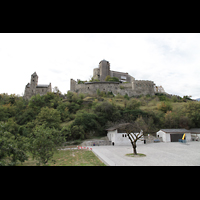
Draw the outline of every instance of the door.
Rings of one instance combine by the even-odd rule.
[[[179,139],[182,139],[183,134],[170,134],[171,140],[171,142],[178,142]]]

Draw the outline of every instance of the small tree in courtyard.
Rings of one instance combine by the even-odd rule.
[[[136,146],[137,148],[136,144],[137,140],[139,140],[142,136],[143,138],[143,130],[139,129],[137,128],[139,128],[136,123],[125,123],[127,124],[123,124],[122,128],[124,129],[127,134],[128,137],[131,142],[133,149],[134,156],[135,155],[137,155]]]
[[[132,121],[129,123],[124,122],[126,121],[120,120],[120,122],[116,122],[112,123],[113,122],[108,122],[106,127],[108,128],[109,127],[118,128],[118,130],[121,134],[122,133],[126,132],[129,139],[132,145],[133,149],[133,154],[137,155],[136,146],[137,141],[145,135],[146,135],[151,132],[153,132],[157,129],[153,126],[153,120],[151,117],[146,120],[147,122],[140,116],[134,121]]]

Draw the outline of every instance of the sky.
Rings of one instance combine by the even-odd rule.
[[[191,95],[193,99],[200,98],[200,81],[199,77],[200,73],[200,33],[0,33],[0,67],[1,71],[0,82],[0,94],[3,93],[23,95],[24,93],[26,84],[30,82],[32,73],[36,72],[39,77],[38,84],[51,84],[53,89],[56,85],[63,94],[70,90],[70,78],[74,79],[89,80],[93,75],[93,69],[98,67],[99,62],[104,59],[110,62],[110,69],[114,71],[127,72],[137,80],[151,80],[158,86],[162,86],[167,93],[180,96]]]

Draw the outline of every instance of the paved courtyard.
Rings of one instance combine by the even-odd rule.
[[[137,152],[145,154],[147,155],[144,157],[128,157],[124,155],[133,152],[131,144],[130,146],[91,146],[93,152],[108,165],[113,166],[186,166],[200,166],[200,142],[193,142],[189,142],[185,144],[177,142],[166,143],[160,142],[162,143],[139,144],[137,146]]]

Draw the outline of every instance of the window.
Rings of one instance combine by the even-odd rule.
[[[121,79],[126,79],[126,76],[121,76]]]
[[[127,136],[125,133],[125,138]]]
[[[122,137],[124,137],[124,134],[122,134]]]

